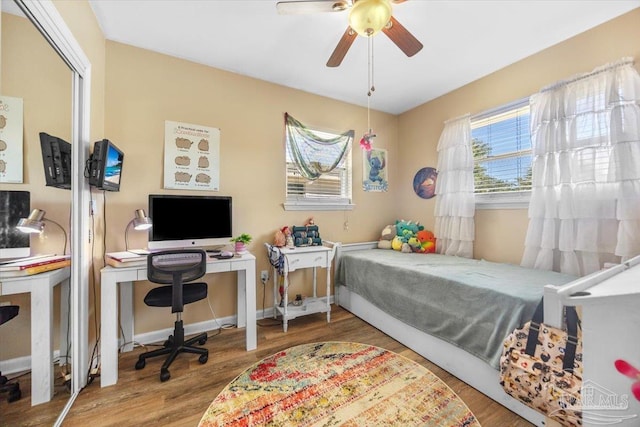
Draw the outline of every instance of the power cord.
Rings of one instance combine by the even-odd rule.
[[[261,281],[263,286],[263,294],[262,309],[262,313],[263,319],[266,319],[265,307],[266,295],[266,284],[270,278],[268,273],[266,277],[261,277]],[[272,319],[272,321],[267,323],[259,321],[256,321],[257,326],[264,327],[268,327],[281,326],[283,322],[276,319]],[[269,257],[271,265],[274,265],[271,262],[272,257],[270,252]],[[279,258],[282,258],[280,254]],[[282,261],[278,261],[279,263]]]

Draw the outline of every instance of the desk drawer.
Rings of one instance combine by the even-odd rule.
[[[308,252],[310,253],[287,254],[285,261],[285,268],[289,271],[293,271],[300,268],[319,267],[326,267],[328,264],[328,258],[327,253],[318,253]]]
[[[209,273],[226,272],[231,271],[231,262],[227,261],[214,261],[216,262],[211,262],[207,263],[207,271],[206,269],[207,274]]]

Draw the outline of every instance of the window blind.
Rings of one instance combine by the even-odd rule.
[[[499,192],[508,192],[527,191],[531,189],[532,167],[532,152],[531,147],[529,102],[527,98],[472,117],[471,122],[472,149],[474,157],[474,182],[476,194]]]

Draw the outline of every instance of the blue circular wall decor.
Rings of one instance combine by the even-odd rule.
[[[424,199],[428,199],[432,198],[435,194],[435,189],[437,177],[438,173],[436,169],[431,167],[424,167],[417,172],[414,177],[413,182],[413,188],[416,194],[420,197]]]

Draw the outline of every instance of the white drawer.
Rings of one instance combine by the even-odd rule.
[[[328,263],[328,256],[326,252],[319,253],[317,252],[310,252],[306,253],[288,254],[285,257],[285,268],[288,271],[293,271],[300,268],[319,267],[327,267]]]

